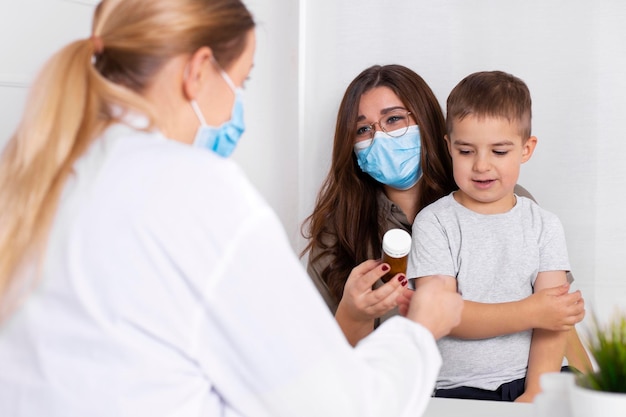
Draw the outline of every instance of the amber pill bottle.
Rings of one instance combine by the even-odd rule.
[[[411,237],[409,233],[401,229],[390,229],[384,234],[382,244],[382,261],[390,265],[390,269],[382,278],[383,282],[387,282],[393,278],[396,274],[401,273],[406,274],[408,256],[411,246]]]

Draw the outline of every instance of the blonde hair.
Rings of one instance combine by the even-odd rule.
[[[191,54],[203,46],[209,46],[220,65],[226,69],[240,56],[245,46],[246,35],[254,26],[253,18],[240,0],[104,0],[95,8],[92,38],[76,41],[68,45],[51,57],[33,84],[21,122],[0,157],[0,304],[6,312],[7,295],[19,268],[32,258],[38,261],[42,258],[46,240],[61,192],[74,163],[105,128],[122,117],[115,109],[123,108],[142,112],[154,121],[149,105],[141,95],[159,69],[171,58],[183,54]]]

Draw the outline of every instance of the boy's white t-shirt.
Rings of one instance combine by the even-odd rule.
[[[440,199],[422,210],[415,219],[412,232],[413,243],[408,262],[407,277],[412,278],[439,274],[456,277],[458,290],[464,299],[484,303],[500,303],[520,300],[532,295],[534,282],[538,272],[570,269],[564,233],[561,223],[555,215],[543,209],[530,199],[518,196],[516,205],[509,211],[501,214],[483,215],[467,209],[455,200],[452,193]],[[495,391],[501,384],[525,377],[527,367],[532,330],[487,339],[471,340],[447,337],[441,339],[437,342],[444,360],[437,382],[437,389],[446,389],[467,386]]]
[[[354,348],[350,347],[289,244],[277,217],[233,162],[207,151],[166,139],[157,132],[145,132],[120,124],[110,127],[76,163],[62,195],[50,234],[40,280],[21,308],[0,327],[0,416],[179,416],[345,416],[420,415],[428,402],[440,364],[440,357],[432,335],[421,326],[398,316]]]

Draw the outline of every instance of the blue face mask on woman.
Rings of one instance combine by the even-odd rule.
[[[421,157],[421,139],[418,125],[411,125],[403,136],[394,137],[382,131],[377,131],[371,141],[358,142],[353,146],[359,166],[363,172],[367,173],[376,180],[381,183],[400,190],[405,190],[414,186],[421,175],[420,161]]]
[[[219,127],[214,127],[207,124],[197,103],[194,99],[190,103],[201,124],[196,134],[193,145],[211,150],[219,155],[223,157],[229,157],[233,152],[245,129],[243,114],[243,94],[241,89],[236,88],[234,84],[226,72],[220,69],[220,73],[226,82],[235,94],[235,100],[232,111],[230,120],[224,123]]]

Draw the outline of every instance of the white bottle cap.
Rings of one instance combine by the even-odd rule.
[[[391,229],[384,233],[382,247],[383,251],[388,255],[394,258],[400,258],[406,256],[410,250],[412,241],[409,233],[401,229]]]

